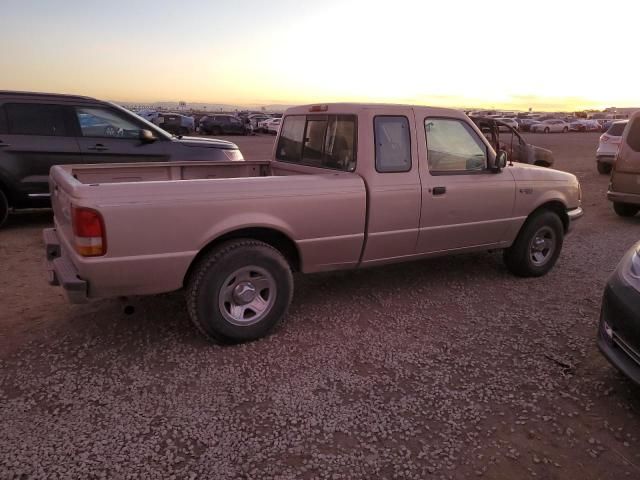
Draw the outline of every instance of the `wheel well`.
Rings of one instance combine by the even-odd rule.
[[[549,163],[545,161],[539,160],[534,163],[534,165],[544,167],[550,167],[550,163]]]
[[[186,273],[183,284],[187,281],[194,267],[199,261],[203,257],[223,242],[234,239],[245,238],[261,241],[268,244],[280,252],[285,258],[294,272],[300,271],[301,265],[299,252],[295,242],[286,235],[279,231],[271,228],[254,227],[231,231],[213,240],[204,247],[200,251],[192,261]]]
[[[565,205],[559,201],[551,201],[541,205],[537,208],[530,214],[528,218],[530,218],[535,214],[540,211],[545,211],[545,210],[553,212],[557,214],[561,220],[564,228],[565,233],[567,233],[569,226],[569,217],[567,213]]]

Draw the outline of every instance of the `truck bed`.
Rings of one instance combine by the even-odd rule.
[[[198,253],[217,237],[243,229],[263,229],[288,238],[296,244],[302,272],[309,272],[350,268],[359,263],[364,242],[366,211],[366,187],[359,174],[293,165],[275,165],[269,161],[236,161],[232,162],[191,162],[58,166],[51,168],[50,182],[57,234],[80,278],[93,278],[87,292],[90,297],[122,295],[125,291],[132,295],[166,292],[180,288],[190,265]],[[74,253],[71,242],[74,236],[71,220],[72,207],[90,208],[99,212],[105,224],[107,249],[104,256],[83,259]]]

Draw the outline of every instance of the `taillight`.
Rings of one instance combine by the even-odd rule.
[[[603,134],[602,136],[601,134],[600,141],[602,143],[607,143],[609,141],[609,137],[605,134]]]
[[[81,207],[72,207],[73,230],[75,238],[75,248],[78,254],[86,257],[95,256],[100,256],[106,254],[106,240],[104,224],[102,217],[98,212],[92,209]]]

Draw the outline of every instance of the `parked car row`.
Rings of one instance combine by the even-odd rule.
[[[604,291],[597,340],[598,347],[602,353],[610,362],[635,383],[640,385],[640,241],[626,253],[609,279]],[[611,177],[607,197],[612,202],[615,212],[622,217],[635,217],[640,211],[640,137],[640,112],[636,112],[629,121],[616,121],[602,137],[598,151],[602,156],[611,157],[612,151],[615,159],[610,165]],[[598,160],[599,170],[602,160]]]

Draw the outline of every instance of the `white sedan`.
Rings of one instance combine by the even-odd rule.
[[[519,130],[519,125],[517,121],[515,119],[511,118],[495,118],[496,121],[499,121],[511,127],[515,130]]]
[[[262,123],[264,131],[268,133],[277,134],[279,130],[281,123],[282,119],[280,118],[272,118]]]
[[[543,133],[560,132],[565,133],[569,131],[569,124],[563,120],[549,119],[531,126],[531,132],[538,133]]]

